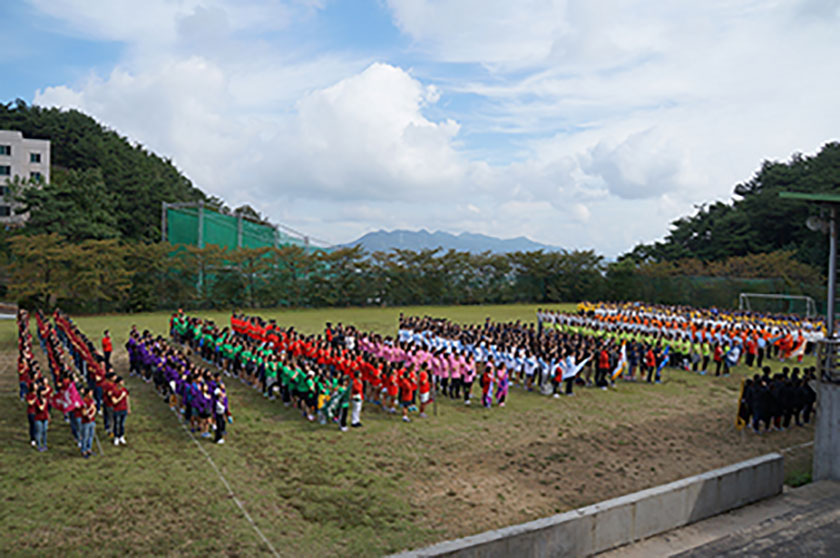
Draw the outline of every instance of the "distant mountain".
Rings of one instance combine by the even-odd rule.
[[[465,232],[457,235],[439,231],[431,232],[424,230],[416,231],[400,230],[388,231],[381,230],[368,233],[356,240],[343,246],[350,246],[361,245],[369,252],[382,251],[388,251],[396,248],[414,250],[441,248],[445,251],[450,249],[475,253],[490,251],[494,253],[501,253],[538,250],[555,251],[562,248],[538,243],[523,236],[507,239],[502,239],[490,236]]]

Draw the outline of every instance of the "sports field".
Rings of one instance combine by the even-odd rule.
[[[577,389],[575,398],[551,399],[513,387],[507,407],[486,409],[440,400],[435,415],[406,424],[369,406],[363,414],[364,428],[347,432],[306,422],[296,413],[232,380],[228,387],[234,420],[225,446],[199,441],[257,527],[279,556],[374,556],[541,517],[672,480],[813,439],[812,426],[758,436],[734,430],[735,405],[745,367],[739,366],[731,378],[713,378],[666,368],[662,385],[620,382],[615,390]],[[84,556],[214,555],[249,556],[273,553],[237,505],[211,463],[150,385],[129,377],[133,411],[126,423],[127,446],[114,447],[102,439],[104,455],[81,460],[66,426],[54,411],[49,433],[50,451],[41,454],[29,447],[24,404],[18,402],[13,321],[0,323],[0,499],[0,556],[41,555]],[[535,305],[508,306],[341,309],[253,312],[307,332],[320,332],[326,321],[352,323],[361,329],[394,334],[399,313],[441,316],[460,322],[534,320]],[[97,342],[106,327],[113,333],[118,372],[128,375],[123,344],[130,325],[165,333],[169,314],[77,317],[77,325]],[[787,453],[788,478],[797,480],[810,468],[810,449]],[[225,323],[229,312],[194,312]],[[36,345],[36,358],[46,364]]]

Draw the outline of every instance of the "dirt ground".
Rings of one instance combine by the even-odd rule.
[[[676,480],[753,457],[813,440],[813,425],[759,435],[747,430],[737,431],[733,425],[731,407],[718,407],[711,409],[688,409],[684,412],[649,418],[622,415],[624,423],[603,430],[575,433],[587,427],[557,428],[553,435],[538,426],[538,416],[509,431],[485,435],[481,450],[452,452],[451,458],[440,463],[426,459],[426,474],[418,471],[418,476],[427,480],[417,484],[413,500],[433,527],[444,531],[449,539],[543,517]],[[810,447],[797,450],[795,458],[785,460],[789,467],[810,468]],[[474,438],[469,444],[474,448],[477,442]]]

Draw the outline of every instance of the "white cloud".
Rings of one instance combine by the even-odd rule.
[[[290,37],[293,31],[331,6],[324,2],[125,1],[101,2],[95,10],[81,0],[32,0],[39,9],[61,21],[68,33],[124,43],[125,57],[109,73],[42,90],[34,97],[37,104],[77,107],[174,161],[197,185],[235,205],[246,202],[299,229],[340,243],[376,228],[421,228],[479,232],[507,237],[525,234],[543,242],[570,247],[592,247],[613,255],[665,234],[669,222],[702,201],[730,196],[734,183],[748,179],[764,158],[786,158],[794,151],[813,152],[838,134],[840,115],[833,107],[840,80],[834,61],[840,57],[839,2],[768,2],[714,0],[700,3],[559,1],[387,0],[395,24],[411,41],[411,64],[388,52],[379,57],[350,47],[321,49]]]
[[[438,95],[434,88],[424,86],[402,69],[377,62],[358,74],[347,78],[330,87],[312,92],[299,102],[291,134],[284,141],[294,138],[287,147],[291,160],[283,157],[284,165],[303,159],[309,164],[298,170],[299,182],[309,188],[322,189],[333,195],[351,198],[401,198],[428,199],[429,195],[460,184],[464,174],[464,163],[451,144],[460,127],[452,120],[435,123],[423,116],[422,109],[425,104],[436,102]]]

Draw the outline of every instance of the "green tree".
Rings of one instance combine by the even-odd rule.
[[[92,305],[99,312],[103,311],[105,303],[119,304],[123,301],[131,286],[131,274],[126,266],[126,249],[115,238],[105,240],[86,240],[72,248],[77,255],[72,264],[73,279],[69,293],[72,301],[77,304],[83,303]]]
[[[101,173],[97,168],[81,171],[54,172],[51,183],[40,187],[15,183],[15,197],[23,204],[18,213],[30,213],[24,231],[28,234],[59,234],[73,244],[92,239],[96,240],[118,238],[120,234],[114,209],[114,200],[106,189]]]
[[[10,240],[11,256],[10,274],[11,278],[9,293],[11,297],[24,305],[47,309],[54,307],[58,299],[68,296],[73,280],[73,267],[80,254],[75,246],[69,244],[59,235],[55,233],[12,237]]]

